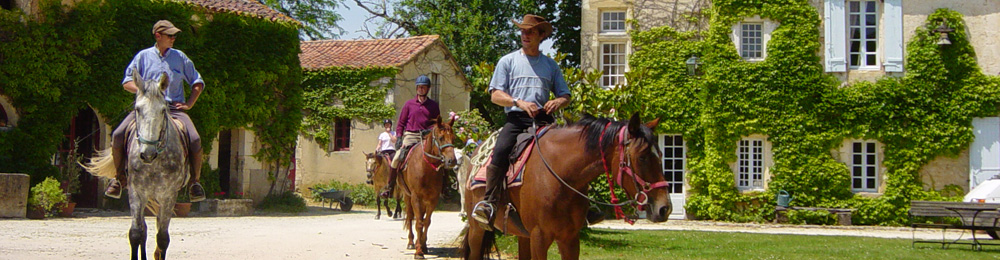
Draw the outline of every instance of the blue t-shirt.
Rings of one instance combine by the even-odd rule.
[[[497,64],[488,91],[499,90],[506,92],[513,97],[524,101],[533,102],[541,109],[549,99],[551,91],[557,98],[571,93],[566,83],[561,70],[556,62],[550,57],[543,55],[535,57],[529,56],[518,50],[502,57]],[[524,111],[513,105],[512,107],[505,107],[505,112],[518,111]]]
[[[193,62],[181,51],[171,48],[167,50],[165,56],[160,56],[159,51],[155,45],[137,53],[126,69],[122,84],[135,80],[132,77],[132,69],[138,69],[139,75],[145,80],[155,79],[158,80],[165,71],[169,77],[169,84],[164,96],[169,103],[177,102],[186,103],[183,82],[193,85],[199,83],[205,83],[195,68]]]

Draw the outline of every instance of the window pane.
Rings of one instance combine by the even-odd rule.
[[[877,39],[876,28],[866,28],[866,34],[865,34],[867,39]]]
[[[850,65],[853,66],[857,66],[860,64],[859,59],[859,55],[855,54],[851,54],[850,57]]]
[[[872,142],[866,144],[866,152],[869,153],[875,153],[876,151],[876,144]]]
[[[853,26],[857,26],[861,24],[860,21],[860,15],[855,14],[851,14],[849,17],[849,25]]]
[[[860,52],[860,45],[861,45],[859,41],[851,41],[850,44],[850,52]]]
[[[866,51],[869,52],[875,52],[877,49],[877,42],[875,41],[867,41],[866,44]]]
[[[860,10],[860,3],[855,1],[851,1],[850,4],[849,8],[850,12],[859,12]]]
[[[872,14],[869,14],[865,16],[865,25],[872,26],[876,25],[877,19],[876,20],[876,15]]]
[[[877,12],[876,8],[876,4],[875,1],[866,1],[866,12]]]
[[[872,54],[868,55],[866,55],[866,65],[871,66],[877,65],[876,62],[876,55]]]

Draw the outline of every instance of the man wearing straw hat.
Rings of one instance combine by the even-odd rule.
[[[541,54],[539,47],[542,41],[551,35],[553,31],[551,24],[544,18],[536,15],[529,14],[524,16],[521,22],[511,20],[521,30],[520,40],[522,48],[506,55],[498,61],[489,88],[492,102],[505,108],[506,121],[496,141],[490,164],[487,168],[486,194],[483,201],[478,203],[473,212],[473,217],[484,229],[492,230],[491,224],[495,213],[495,205],[502,193],[502,182],[511,162],[509,158],[515,144],[517,135],[531,127],[534,122],[541,125],[554,123],[554,119],[551,115],[557,110],[568,105],[570,101],[570,92],[558,64],[551,58]],[[554,93],[555,99],[549,100],[550,93]]]

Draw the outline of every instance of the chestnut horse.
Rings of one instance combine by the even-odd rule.
[[[366,158],[366,169],[375,191],[381,191],[388,184],[389,166],[392,158],[380,153],[364,153]],[[399,218],[402,210],[400,204],[402,200],[402,192],[396,188],[394,194],[389,195],[395,199],[396,205],[394,212],[390,206],[390,198],[383,198],[381,196],[376,196],[376,203],[377,213],[374,219],[380,219],[381,213],[381,209],[383,205],[383,199],[384,199],[384,204],[387,214],[390,218]]]
[[[454,152],[453,142],[455,138],[452,128],[453,120],[443,124],[440,118],[430,131],[422,136],[422,141],[411,148],[405,166],[400,175],[399,188],[404,191],[406,216],[403,227],[409,231],[407,249],[416,249],[414,259],[423,259],[427,249],[426,242],[427,238],[426,234],[431,221],[431,215],[438,203],[444,184],[445,172],[454,167],[457,163]],[[416,242],[414,240],[414,227],[417,233]]]
[[[590,182],[609,171],[618,184],[641,208],[645,207],[649,221],[665,222],[672,208],[660,164],[661,158],[651,129],[657,125],[657,120],[642,125],[636,113],[628,122],[615,121],[586,115],[578,122],[569,125],[554,127],[537,141],[524,167],[523,182],[521,186],[507,188],[505,197],[497,205],[494,229],[518,236],[519,259],[546,259],[548,249],[554,240],[557,244],[562,259],[579,259],[580,230],[587,225],[586,214],[590,205],[590,199],[584,196]],[[494,231],[486,231],[474,219],[468,218],[468,231],[463,241],[462,255],[464,259],[482,259],[487,257],[495,238]],[[466,190],[466,211],[471,212],[475,204],[483,199],[485,189]],[[518,211],[526,233],[515,227],[515,223],[507,218],[506,212],[509,201]],[[471,189],[467,182],[462,188]]]

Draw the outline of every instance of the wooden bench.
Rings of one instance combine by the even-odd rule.
[[[1000,218],[1000,204],[993,204],[945,201],[911,201],[911,207],[909,211],[910,222],[913,229],[913,240],[912,245],[919,243],[939,243],[944,248],[952,244],[970,244],[975,249],[980,249],[983,244],[976,235],[976,231],[983,230],[995,238],[998,228],[998,218]],[[937,228],[942,229],[942,240],[916,240],[915,235],[916,228]],[[948,241],[945,236],[947,229],[958,229],[971,231],[973,240],[969,242],[958,239]],[[952,221],[948,224],[944,218],[956,218],[959,222]],[[1000,244],[984,244],[988,245],[1000,245]],[[927,223],[933,218],[933,222]]]
[[[775,221],[777,223],[788,223],[787,215],[785,214],[787,210],[826,211],[837,216],[837,225],[848,226],[852,225],[852,212],[856,209],[836,208],[829,208],[807,207],[788,207],[776,206],[775,211],[776,216]]]

